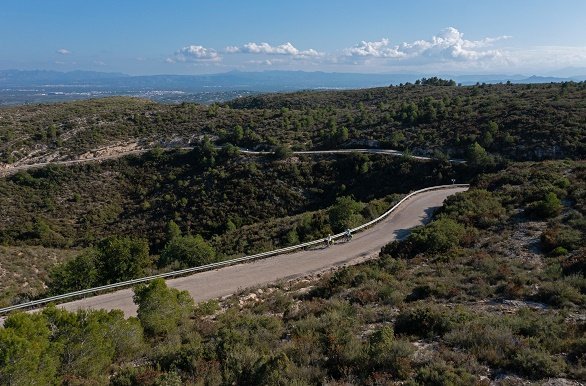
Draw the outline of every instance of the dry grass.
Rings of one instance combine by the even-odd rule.
[[[73,257],[79,251],[48,248],[37,246],[24,246],[20,247],[6,246],[0,246],[0,306],[5,306],[23,301],[36,296],[45,290],[50,268],[56,264],[67,260]]]

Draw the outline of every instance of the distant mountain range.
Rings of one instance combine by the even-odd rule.
[[[0,105],[47,102],[113,95],[130,95],[144,97],[166,102],[178,102],[187,100],[205,103],[233,98],[243,94],[267,92],[293,91],[307,89],[342,89],[361,88],[396,85],[431,76],[423,74],[375,74],[286,71],[245,72],[235,71],[206,75],[153,75],[133,76],[121,73],[112,73],[88,71],[63,72],[40,70],[27,71],[17,70],[0,70]],[[465,75],[453,76],[444,74],[439,77],[453,80],[463,85],[469,85],[477,83],[497,83],[509,81],[515,83],[543,83],[569,81],[585,81],[586,76],[573,76],[568,78],[494,74],[495,75]]]

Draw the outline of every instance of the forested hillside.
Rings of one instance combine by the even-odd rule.
[[[108,161],[67,166],[53,166],[19,173],[0,180],[0,242],[6,247],[0,251],[0,264],[9,268],[0,287],[0,303],[16,302],[45,293],[43,286],[49,285],[51,293],[57,293],[137,277],[157,269],[197,265],[238,255],[255,253],[322,237],[333,231],[341,231],[330,221],[326,209],[342,198],[369,204],[361,207],[354,220],[356,226],[361,221],[372,218],[388,208],[392,202],[382,200],[414,189],[468,179],[471,172],[463,165],[453,165],[444,161],[420,161],[405,157],[359,154],[290,157],[281,159],[274,156],[253,156],[242,154],[234,146],[219,150],[204,141],[193,149],[172,152],[152,151],[144,155],[130,156]],[[142,257],[135,256],[136,267],[127,273],[113,272],[101,278],[94,278],[96,268],[104,261],[125,253],[122,246],[112,249],[110,253],[92,254],[93,248],[122,234],[126,243],[142,242],[147,250]],[[199,259],[188,258],[202,244],[191,238],[197,236],[212,246],[213,253]],[[160,255],[167,246],[183,257],[178,258]],[[172,244],[170,232],[188,237]],[[57,263],[70,261],[61,271],[51,273]],[[72,253],[80,256],[71,260]],[[22,288],[22,280],[28,283]]]
[[[576,385],[586,377],[584,305],[586,301],[585,260],[585,162],[520,163],[497,173],[480,175],[470,191],[453,196],[430,224],[416,229],[408,239],[387,245],[377,261],[342,269],[312,282],[303,281],[259,290],[252,295],[194,305],[187,294],[166,287],[162,280],[134,288],[139,317],[125,320],[120,312],[80,312],[73,314],[50,307],[35,315],[17,314],[8,318],[0,332],[0,342],[8,348],[10,363],[0,357],[3,379],[27,383],[30,379],[78,384],[147,385],[174,384],[350,384],[469,385],[545,383]]]
[[[139,318],[124,319],[122,312],[89,311],[70,313],[51,306],[36,314],[14,313],[0,327],[0,384],[137,385],[216,384],[298,384],[515,385],[527,382],[574,385],[586,380],[585,262],[586,258],[586,83],[460,86],[434,78],[411,85],[361,90],[262,95],[211,106],[191,104],[167,105],[131,98],[109,98],[62,104],[0,108],[0,173],[15,165],[71,159],[90,159],[73,165],[49,165],[0,176],[0,306],[221,260],[320,238],[376,218],[409,191],[438,184],[472,183],[469,191],[450,197],[427,225],[415,229],[407,238],[386,245],[375,260],[197,305],[187,295],[156,281],[134,288]],[[294,149],[339,149],[362,147],[403,149],[404,156],[359,153],[294,155]],[[241,148],[275,150],[269,154],[249,154]],[[418,160],[410,155],[430,155],[433,160]],[[465,158],[466,163],[452,163],[448,158]]]
[[[66,159],[83,156],[102,147],[118,145],[121,149],[185,145],[200,140],[202,135],[248,148],[269,148],[284,144],[299,149],[311,149],[353,147],[378,147],[408,150],[415,154],[457,158],[470,157],[470,147],[476,143],[493,155],[512,160],[533,160],[573,158],[585,153],[586,83],[567,82],[559,84],[514,85],[510,84],[465,86],[423,84],[350,91],[303,92],[242,98],[223,105],[204,106],[195,104],[165,105],[133,98],[109,98],[61,104],[0,108],[0,161],[30,163],[51,159]]]

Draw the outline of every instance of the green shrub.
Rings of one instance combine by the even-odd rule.
[[[359,225],[362,220],[360,213],[364,206],[364,204],[357,202],[351,197],[348,196],[338,197],[334,206],[329,209],[328,213],[330,224],[334,232],[340,232],[348,228],[351,228]]]
[[[543,283],[540,287],[537,294],[533,297],[538,301],[557,307],[570,307],[574,305],[579,305],[584,303],[584,295],[582,295],[578,289],[563,281],[557,281],[550,283]]]
[[[158,263],[160,267],[170,266],[184,268],[198,266],[214,262],[216,254],[213,248],[199,235],[195,236],[179,236],[175,237],[166,245],[161,254]]]
[[[545,218],[543,219],[554,217],[560,214],[563,207],[560,200],[554,192],[548,192],[542,200],[538,202],[533,204],[529,207],[530,213],[540,218]]]
[[[557,246],[550,254],[553,256],[562,256],[567,254],[568,252],[569,251],[565,248],[561,246]]]
[[[558,377],[565,373],[566,367],[563,359],[551,355],[543,351],[532,349],[523,349],[518,351],[512,360],[511,368],[533,379],[539,379],[549,377]]]
[[[152,264],[149,254],[149,248],[146,240],[127,237],[112,236],[99,242],[96,248],[97,253],[95,261],[98,274],[98,282],[101,284],[108,284],[127,280],[139,277],[144,275],[146,271]]]
[[[163,279],[157,279],[148,284],[140,285],[134,288],[134,295],[133,299],[138,308],[137,314],[146,334],[152,337],[162,337],[168,340],[171,335],[177,334],[181,324],[186,323],[190,314],[194,312],[194,304],[193,300],[186,291],[182,291],[172,288],[168,288]]]
[[[276,147],[273,154],[274,158],[280,160],[286,159],[292,156],[293,152],[292,152],[291,148],[285,145],[281,145],[277,147]]]
[[[464,226],[449,218],[440,218],[427,225],[415,229],[408,238],[408,242],[413,244],[416,251],[421,252],[444,252],[458,245],[465,235],[466,231]]]
[[[98,279],[99,275],[96,267],[96,263],[98,256],[97,250],[93,249],[88,249],[83,252],[68,262],[57,265],[50,271],[49,278],[49,293],[55,295],[64,293],[93,287],[98,285],[99,281]]]
[[[445,308],[440,306],[426,305],[420,305],[413,308],[408,308],[401,311],[397,317],[394,328],[397,333],[414,335],[426,338],[437,336],[442,336],[451,330],[469,316],[459,311]]]
[[[477,384],[477,380],[475,376],[469,373],[464,368],[456,368],[442,361],[435,361],[418,369],[415,378],[418,385],[441,386],[465,386]]]
[[[577,274],[581,274],[582,276],[586,276],[586,248],[582,248],[575,252],[565,260],[562,263],[562,268],[565,275]]]
[[[559,247],[569,250],[573,250],[578,248],[584,244],[584,239],[581,231],[570,227],[566,225],[555,225],[546,229],[541,236],[541,241],[542,245],[546,251],[552,251]]]
[[[481,319],[461,326],[445,335],[445,339],[446,343],[456,348],[463,349],[472,354],[481,361],[495,367],[503,367],[507,365],[509,356],[516,351],[517,339],[514,335],[510,327],[504,325]]]
[[[480,189],[471,189],[469,191],[451,196],[447,198],[440,212],[442,216],[447,216],[459,222],[467,225],[471,225],[483,228],[500,223],[505,217],[506,211],[494,194],[488,191]]]
[[[411,371],[411,362],[410,358],[414,351],[414,347],[409,341],[395,339],[393,330],[391,326],[385,326],[372,334],[369,340],[368,352],[369,358],[369,362],[375,371],[381,371],[390,372],[397,379],[407,379]]]

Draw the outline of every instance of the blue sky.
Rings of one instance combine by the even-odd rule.
[[[70,70],[76,69],[121,72],[132,74],[198,74],[230,71],[293,70],[372,73],[415,72],[465,74],[492,73],[558,75],[586,72],[586,0],[497,0],[483,1],[461,0],[359,1],[301,0],[289,1],[249,0],[245,1],[123,0],[3,0],[0,9],[0,68]]]

